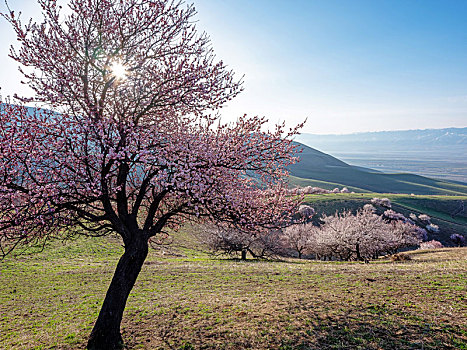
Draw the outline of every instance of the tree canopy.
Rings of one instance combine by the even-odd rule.
[[[288,130],[281,124],[272,131],[265,131],[265,118],[241,116],[233,123],[222,123],[216,111],[241,92],[243,83],[214,54],[208,36],[197,32],[194,19],[196,12],[193,5],[167,0],[71,0],[68,5],[71,10],[65,15],[56,0],[37,0],[42,8],[43,21],[39,23],[31,21],[23,24],[19,15],[12,10],[2,15],[16,32],[20,49],[11,48],[10,56],[18,62],[26,81],[36,94],[32,97],[15,96],[16,104],[3,104],[0,113],[0,245],[3,255],[20,245],[39,243],[50,237],[59,237],[73,233],[99,236],[114,233],[122,236],[125,252],[119,262],[88,344],[89,349],[113,349],[121,346],[120,324],[126,301],[148,253],[148,240],[162,236],[168,228],[176,229],[187,219],[204,219],[251,232],[258,232],[286,224],[299,203],[297,197],[287,197],[284,181],[285,167],[296,161],[292,139],[301,126]],[[33,102],[42,107],[31,112],[21,104]]]

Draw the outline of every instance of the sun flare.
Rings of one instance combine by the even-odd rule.
[[[126,79],[127,75],[127,70],[125,66],[119,61],[115,61],[110,68],[111,70],[111,74],[118,80],[122,80]]]

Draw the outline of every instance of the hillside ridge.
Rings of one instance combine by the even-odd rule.
[[[323,182],[337,184],[374,192],[383,193],[395,193],[437,195],[467,195],[467,184],[434,179],[414,174],[406,173],[384,173],[350,165],[330,155],[308,146],[299,144],[303,151],[299,154],[300,162],[287,167],[292,175],[291,182],[294,185],[301,185],[306,184],[306,180],[317,180]]]

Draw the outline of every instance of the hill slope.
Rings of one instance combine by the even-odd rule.
[[[304,151],[300,154],[301,161],[289,167],[290,172],[293,177],[292,184],[308,185],[307,180],[316,180],[328,183],[333,183],[329,186],[337,185],[350,186],[358,190],[363,190],[382,193],[406,193],[440,195],[463,195],[467,194],[467,185],[441,180],[436,180],[413,174],[388,174],[352,166],[336,158],[305,145],[301,145]]]

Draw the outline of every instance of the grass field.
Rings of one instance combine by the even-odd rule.
[[[128,302],[122,326],[123,335],[129,349],[467,349],[467,248],[412,252],[412,261],[396,263],[385,260],[364,264],[354,263],[287,261],[240,261],[228,259],[215,259],[194,249],[194,238],[189,239],[191,230],[176,239],[169,255],[160,250],[151,252]],[[122,249],[117,238],[106,238],[52,243],[44,252],[32,256],[10,257],[0,263],[0,349],[83,349],[104,297],[105,292]],[[184,247],[179,247],[180,242],[185,242]]]

